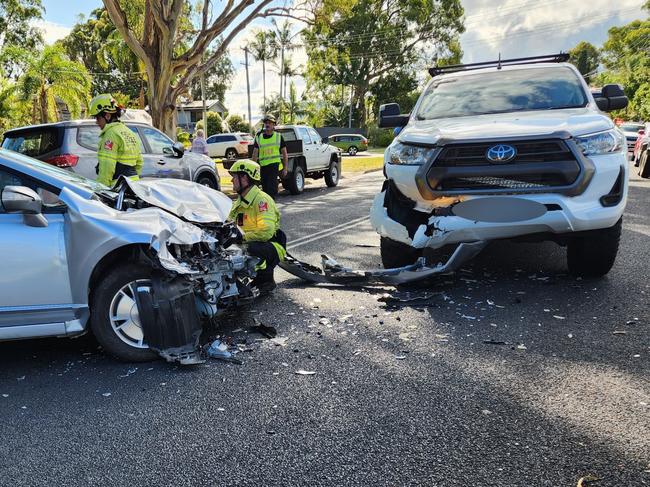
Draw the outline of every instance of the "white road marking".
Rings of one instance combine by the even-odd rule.
[[[346,223],[325,230],[309,236],[298,239],[288,244],[287,251],[301,246],[336,234],[357,226],[364,221],[369,220],[369,216],[364,216],[364,217],[356,219]]]

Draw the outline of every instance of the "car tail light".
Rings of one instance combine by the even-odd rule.
[[[47,163],[63,168],[76,166],[79,158],[78,156],[71,154],[63,154],[56,156],[52,157],[45,160]]]
[[[642,129],[638,131],[638,135],[640,135],[641,136],[645,134],[645,131],[646,130]]]
[[[245,140],[243,140],[239,142],[242,145],[246,145],[250,144],[250,142]]]

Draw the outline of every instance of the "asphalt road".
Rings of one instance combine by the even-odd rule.
[[[91,340],[43,340],[0,344],[0,485],[86,485],[399,486],[575,486],[581,477],[591,474],[601,479],[595,486],[624,487],[650,485],[650,201],[650,181],[632,180],[620,255],[612,272],[602,280],[578,280],[566,274],[564,251],[553,244],[493,244],[456,276],[442,278],[425,290],[435,293],[426,303],[394,310],[378,299],[390,288],[369,290],[308,287],[280,270],[278,292],[239,314],[223,320],[224,333],[251,350],[239,353],[243,366],[213,361],[194,368],[180,368],[161,362],[131,365],[116,362],[102,354]],[[381,186],[381,172],[346,180],[333,191],[315,183],[300,197],[281,196],[283,225],[293,243],[292,254],[316,262],[322,252],[357,267],[379,266],[378,240],[366,220],[371,199]],[[247,331],[256,319],[277,328],[284,346]],[[296,375],[301,368],[315,375]]]

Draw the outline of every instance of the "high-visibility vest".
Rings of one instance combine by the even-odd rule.
[[[280,164],[282,167],[282,162],[280,149],[281,141],[281,136],[278,132],[274,132],[270,138],[266,139],[263,137],[263,133],[261,133],[257,136],[258,152],[258,163],[262,166],[273,164]]]
[[[130,175],[130,179],[137,180],[142,171],[143,161],[143,157],[140,150],[140,142],[135,134],[125,125],[121,122],[113,122],[106,125],[100,133],[98,148],[98,176],[97,181],[108,186],[112,186],[115,182],[115,178],[122,172],[117,169],[118,164],[122,166],[133,167],[131,172],[135,175]]]

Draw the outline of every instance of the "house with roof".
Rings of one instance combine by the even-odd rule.
[[[177,107],[177,126],[188,132],[193,133],[197,122],[202,119],[203,105],[203,100],[193,100],[195,101],[181,102]],[[215,112],[224,117],[226,109],[220,101],[216,100],[206,100],[206,110],[209,112]]]

